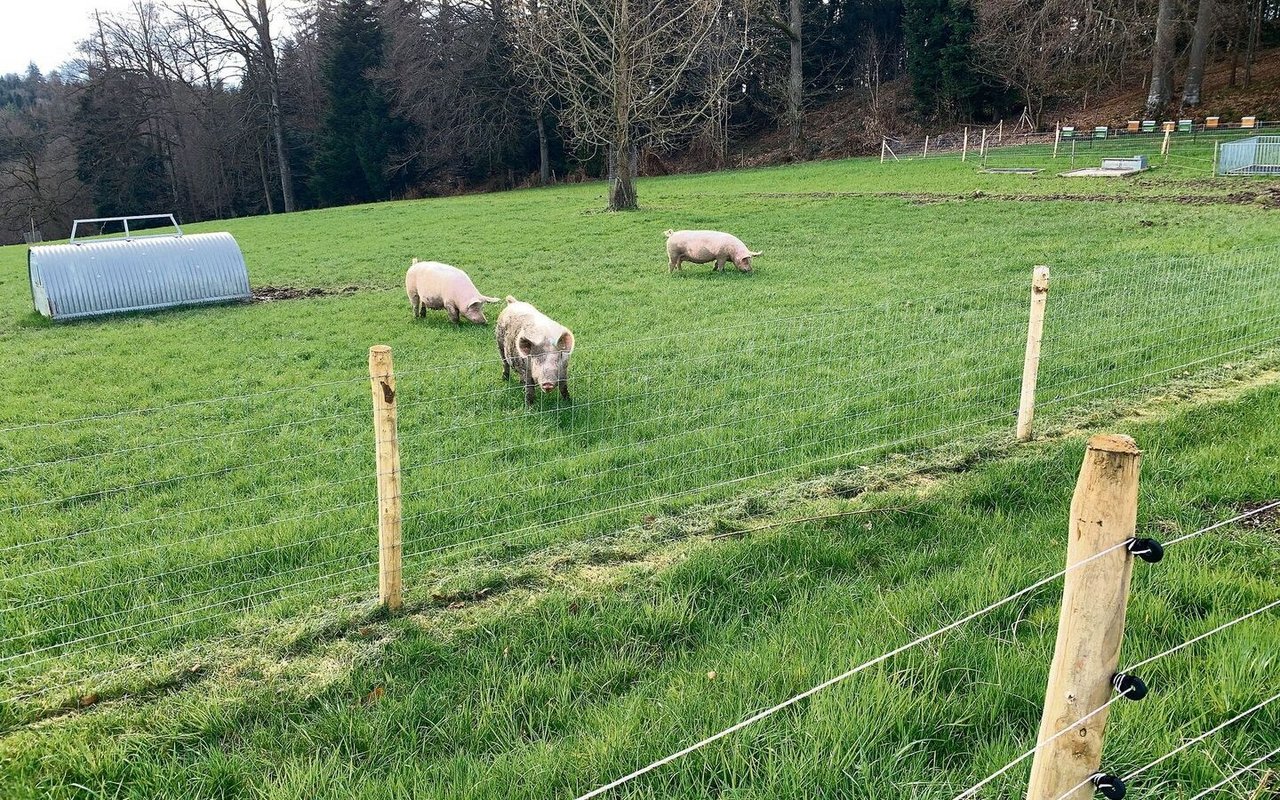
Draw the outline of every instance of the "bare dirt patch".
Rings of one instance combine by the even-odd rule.
[[[359,287],[355,286],[328,288],[319,287],[309,288],[302,288],[287,286],[261,286],[252,289],[253,302],[272,302],[285,300],[308,299],[331,296],[341,296],[350,295],[359,291]]]
[[[1271,500],[1241,504],[1239,514],[1251,513],[1253,515],[1241,521],[1243,527],[1262,530],[1275,530],[1280,531],[1280,506],[1276,505],[1280,499],[1271,499]],[[1260,513],[1252,513],[1261,509]]]

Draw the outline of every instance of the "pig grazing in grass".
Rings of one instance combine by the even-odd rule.
[[[488,323],[483,312],[483,304],[500,302],[498,298],[481,295],[465,272],[452,266],[437,262],[420,262],[415,258],[406,274],[405,287],[412,306],[414,317],[425,317],[427,309],[446,310],[451,323],[458,324],[460,314],[474,323],[483,325]]]
[[[520,375],[524,387],[526,404],[533,405],[537,387],[548,393],[558,388],[564,400],[570,400],[567,382],[569,357],[575,346],[574,335],[570,330],[542,313],[532,305],[506,296],[506,306],[499,315],[495,328],[498,350],[503,363],[503,380],[508,380],[513,370]]]
[[[722,271],[726,262],[731,262],[742,272],[752,273],[752,258],[763,254],[750,250],[740,239],[727,233],[705,230],[687,230],[677,231],[667,230],[665,234],[667,238],[666,247],[669,258],[669,271],[674,272],[682,267],[682,262],[700,263],[715,262],[714,271]]]

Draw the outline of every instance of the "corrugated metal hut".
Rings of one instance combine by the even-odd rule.
[[[34,310],[56,322],[115,313],[244,300],[251,298],[246,265],[237,243],[229,233],[183,234],[172,215],[141,216],[76,220],[69,243],[29,247],[28,264]],[[122,222],[124,237],[85,240],[76,236],[81,225]],[[130,232],[129,221],[167,219],[173,224],[174,232],[138,234]]]

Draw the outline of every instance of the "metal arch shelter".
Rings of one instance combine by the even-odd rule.
[[[76,220],[69,243],[29,247],[28,264],[34,310],[56,322],[110,314],[245,300],[251,297],[246,264],[236,240],[228,233],[183,234],[172,214]],[[76,235],[83,224],[122,222],[124,236],[87,240]],[[130,232],[129,221],[168,219],[175,232],[138,234]]]

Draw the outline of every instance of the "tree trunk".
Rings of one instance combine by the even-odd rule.
[[[1237,75],[1239,64],[1239,41],[1232,41],[1227,45],[1231,52],[1231,61],[1228,85],[1229,88],[1235,88],[1237,84]]]
[[[1243,81],[1243,88],[1249,88],[1251,83],[1253,67],[1260,37],[1260,33],[1263,10],[1263,4],[1262,0],[1250,3],[1250,14],[1247,38],[1247,47],[1245,57],[1245,65]]]
[[[1147,118],[1155,118],[1164,112],[1171,95],[1172,58],[1173,42],[1175,36],[1174,11],[1174,0],[1159,0],[1155,45],[1153,50],[1151,80],[1145,111]]]
[[[637,210],[638,206],[633,169],[633,150],[631,117],[632,109],[631,87],[633,82],[632,65],[627,47],[622,47],[616,62],[613,107],[616,137],[612,145],[611,170],[609,185],[609,211]],[[621,0],[618,7],[619,35],[624,41],[630,38],[632,25],[629,13],[629,0]]]
[[[789,129],[789,144],[792,155],[799,157],[803,144],[803,88],[802,13],[801,0],[789,0],[789,26],[788,35],[790,46],[790,63],[787,98],[787,110]]]
[[[536,115],[539,149],[540,181],[540,185],[547,186],[550,182],[549,147],[545,116],[545,109],[540,105],[536,111]]]
[[[1190,53],[1183,98],[1184,105],[1188,107],[1198,106],[1201,101],[1201,93],[1207,53],[1214,26],[1215,0],[1200,0],[1198,10]]]
[[[267,0],[257,0],[259,19],[258,35],[261,53],[264,63],[264,70],[268,79],[269,103],[268,114],[276,149],[276,155],[281,183],[284,212],[293,212],[295,208],[291,169],[288,158],[288,150],[280,103],[281,96],[278,69],[270,32]]]
[[[268,214],[274,214],[274,205],[264,157],[261,150],[258,150],[258,158],[265,200]]]
[[[628,137],[623,137],[623,141],[617,142],[610,150],[609,210],[614,211],[637,210],[638,206],[634,175],[634,148]]]

